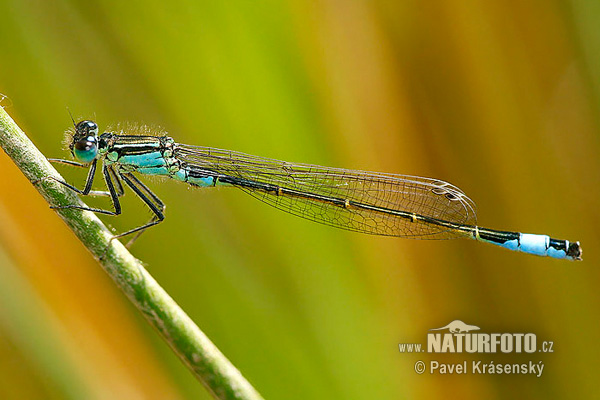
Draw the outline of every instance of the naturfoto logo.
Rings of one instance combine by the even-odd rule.
[[[532,333],[491,333],[481,332],[481,327],[467,324],[460,320],[455,320],[442,327],[429,329],[427,335],[427,345],[425,346],[421,343],[399,343],[399,352],[404,353],[526,353],[530,354],[535,352],[548,353],[553,353],[553,341],[538,341],[536,334]],[[422,374],[429,369],[430,374],[522,374],[540,377],[544,369],[543,361],[533,361],[514,363],[499,363],[493,360],[485,362],[476,360],[451,363],[447,363],[436,360],[430,360],[429,365],[420,359],[414,365],[415,372]]]
[[[479,326],[469,325],[459,320],[455,320],[443,327],[431,329],[427,336],[427,352],[432,353],[495,353],[499,352],[506,353],[534,353],[537,349],[537,339],[535,334],[531,333],[488,333],[476,332],[480,330]],[[442,331],[447,329],[449,333],[431,333],[431,331]]]

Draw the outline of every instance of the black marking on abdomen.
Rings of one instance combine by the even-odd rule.
[[[516,232],[500,231],[484,228],[477,227],[477,231],[480,239],[486,241],[494,243],[503,244],[509,241],[516,240],[520,245],[520,233]]]

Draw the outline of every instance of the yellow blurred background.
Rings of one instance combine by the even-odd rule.
[[[597,374],[600,305],[598,248],[600,220],[600,6],[590,1],[463,2],[455,1],[138,1],[0,0],[0,90],[13,103],[5,108],[47,157],[69,157],[60,142],[70,123],[67,106],[77,118],[95,118],[101,129],[123,121],[159,126],[180,142],[230,149],[283,160],[439,178],[461,187],[478,205],[479,225],[582,241],[584,262],[575,263],[525,255],[466,240],[422,241],[360,235],[305,221],[267,206],[234,189],[192,189],[173,181],[150,180],[149,185],[167,204],[167,221],[143,235],[131,251],[266,399],[600,398]],[[0,156],[0,399],[163,399],[210,398],[205,390],[169,350],[4,153]],[[532,332],[554,343],[554,354],[507,354],[423,355],[399,354],[398,343],[423,342],[428,329],[440,327],[457,318],[488,332]],[[414,363],[420,360],[448,362],[479,360],[503,363],[544,361],[543,376],[415,374]],[[130,192],[121,217],[100,217],[118,232],[146,222],[148,212]],[[86,172],[59,168],[68,181],[82,187]],[[108,207],[106,200],[84,199],[90,204]]]

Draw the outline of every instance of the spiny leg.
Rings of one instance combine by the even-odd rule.
[[[124,189],[120,179],[115,170],[112,166],[109,169],[110,174],[112,175],[113,179],[116,184],[116,192],[118,196],[123,196],[124,194]]]
[[[141,181],[137,177],[131,173],[127,173],[127,177],[129,178],[140,188],[149,196],[151,197],[155,204],[160,210],[164,216],[164,211],[166,207],[162,201]],[[146,229],[138,231],[125,245],[128,249],[134,243],[145,230]],[[148,224],[156,222],[150,226],[158,224],[162,220],[158,220],[156,213],[155,213],[150,220]]]
[[[147,186],[134,175],[131,173],[124,173],[121,175],[127,175],[128,179],[129,178],[150,196],[154,201],[157,206],[164,212],[165,206],[161,199],[156,196]]]
[[[90,165],[87,176],[85,185],[83,191],[70,184],[52,177],[51,178],[67,187],[72,190],[78,193],[83,195],[87,195],[90,193],[91,189],[94,179],[97,166],[97,161],[95,158]],[[73,162],[73,164],[67,164],[76,166],[78,163]],[[67,161],[66,159],[62,161]]]
[[[108,194],[111,198],[114,209],[114,211],[75,205],[56,206],[50,207],[54,209],[77,209],[109,215],[121,215],[121,207],[118,199],[119,195],[113,184],[111,176],[111,167],[104,165],[102,171],[107,188],[109,189]],[[56,179],[56,181],[64,185],[70,189],[82,195],[87,195],[90,193],[96,169],[96,160],[93,160],[86,182],[85,188],[81,190],[65,182]],[[112,174],[117,181],[119,178],[113,171]],[[120,182],[117,182],[122,194],[122,186]]]
[[[47,158],[48,161],[52,163],[56,163],[63,164],[76,167],[87,168],[87,164],[80,163],[75,161],[63,159]]]
[[[99,196],[111,196],[110,192],[106,191],[99,191],[91,190],[91,185],[95,176],[96,166],[96,160],[94,160],[90,166],[89,164],[90,171],[88,172],[88,176],[86,180],[86,187],[82,190],[77,189],[76,187],[53,177],[47,177],[57,182],[82,195]],[[82,168],[88,168],[88,164],[84,164],[70,160],[60,159],[48,158],[49,162],[62,164]],[[117,194],[120,198],[124,193],[122,185],[115,173],[111,167],[110,171],[117,185]],[[88,192],[89,193],[84,193],[87,187]]]
[[[117,198],[124,194],[124,190],[121,180],[122,178],[127,184],[148,206],[154,214],[151,220],[147,223],[141,226],[113,236],[110,240],[138,232],[136,236],[127,243],[127,247],[131,246],[137,237],[146,229],[161,222],[164,218],[164,212],[165,205],[152,191],[131,173],[122,173],[118,172],[111,166],[104,165],[102,171],[108,192],[95,192],[91,191],[96,169],[97,161],[95,160],[91,163],[90,168],[84,189],[82,190],[66,182],[55,179],[58,182],[79,194],[84,195],[90,195],[97,194],[110,196],[114,209],[114,211],[75,205],[70,205],[50,207],[54,209],[79,209],[109,215],[120,215],[122,211],[119,199]],[[85,167],[85,165],[67,160],[59,160],[65,164],[81,167]]]
[[[164,212],[165,207],[163,202],[145,185],[131,173],[127,173],[117,172],[119,176],[136,194],[150,209],[154,214],[149,222],[139,227],[135,228],[114,236],[112,239],[126,236],[133,233],[137,233],[126,245],[126,247],[131,246],[136,239],[148,228],[158,224],[164,220]]]

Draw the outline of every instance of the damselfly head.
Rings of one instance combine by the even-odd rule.
[[[84,163],[88,163],[94,160],[98,152],[98,127],[95,122],[88,120],[83,120],[75,125],[75,132],[69,145],[71,152],[76,159]]]

